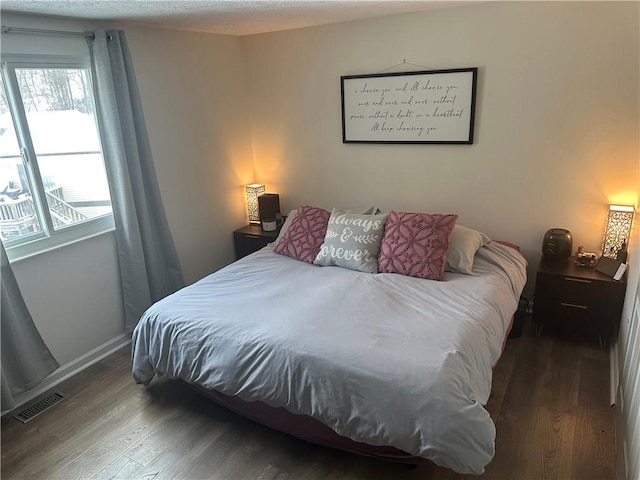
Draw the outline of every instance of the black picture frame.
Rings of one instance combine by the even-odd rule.
[[[342,143],[421,144],[473,144],[478,67],[466,68],[341,76],[342,130]]]

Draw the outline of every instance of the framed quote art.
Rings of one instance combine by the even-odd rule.
[[[401,143],[424,144],[473,144],[477,68],[462,68],[458,69],[342,76],[341,81],[343,143]]]

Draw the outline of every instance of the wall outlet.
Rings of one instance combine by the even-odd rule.
[[[526,309],[526,313],[530,315],[533,313],[533,300],[534,299],[530,300],[528,304]]]

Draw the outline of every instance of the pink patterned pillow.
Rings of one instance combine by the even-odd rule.
[[[298,209],[295,217],[283,237],[277,244],[274,250],[276,253],[288,256],[307,263],[313,263],[323,243],[327,228],[330,212],[320,208],[301,205]]]
[[[447,253],[449,243],[458,215],[452,214],[432,214],[397,212],[392,211],[389,214],[378,260],[379,273],[394,273],[421,278],[436,280],[443,280]]]

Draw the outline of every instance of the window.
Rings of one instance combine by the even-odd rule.
[[[112,210],[93,98],[92,85],[88,61],[84,58],[19,56],[3,58],[0,94],[0,238],[12,257],[19,257],[48,249],[113,228]]]

